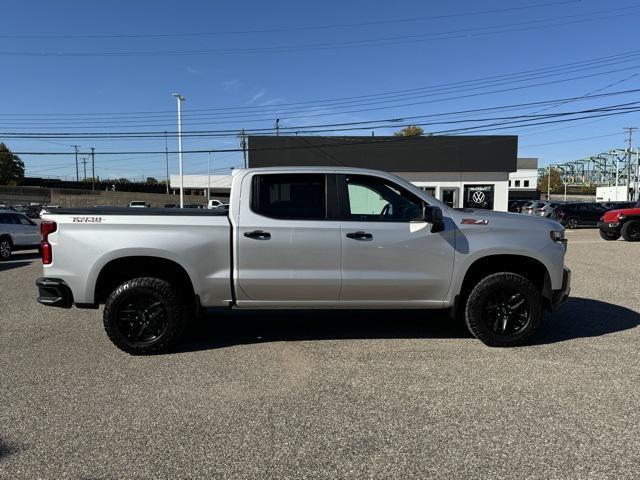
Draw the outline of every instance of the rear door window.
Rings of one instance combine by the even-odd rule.
[[[252,180],[252,188],[251,209],[255,213],[271,218],[287,220],[325,220],[327,216],[326,178],[324,174],[266,174],[262,175],[255,175]]]

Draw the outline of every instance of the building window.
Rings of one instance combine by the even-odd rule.
[[[515,187],[520,187],[520,180],[515,180]]]
[[[511,187],[512,185],[512,183],[510,179],[508,182],[508,187]]]
[[[494,185],[464,185],[464,193],[463,206],[464,208],[485,209],[493,209],[494,205]]]
[[[435,197],[436,187],[423,186],[417,187],[422,190],[428,194],[434,197]]]
[[[524,187],[529,187],[529,180],[524,180]]]

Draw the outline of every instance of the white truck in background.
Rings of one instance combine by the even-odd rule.
[[[524,344],[539,326],[544,309],[554,309],[568,298],[571,272],[564,266],[566,243],[562,226],[553,220],[499,212],[450,208],[402,179],[386,172],[348,168],[301,167],[239,170],[233,177],[229,209],[133,209],[125,208],[51,209],[42,222],[43,277],[37,280],[40,303],[51,306],[96,308],[104,303],[104,327],[115,346],[134,355],[169,351],[179,340],[188,319],[207,307],[260,309],[269,308],[397,308],[445,309],[464,319],[471,333],[487,345],[504,347]]]

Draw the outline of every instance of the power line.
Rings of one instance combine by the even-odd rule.
[[[514,23],[432,33],[376,38],[353,41],[259,47],[227,49],[215,49],[164,51],[113,51],[91,52],[36,52],[14,51],[0,51],[1,56],[52,57],[120,57],[143,56],[184,56],[207,55],[222,55],[264,53],[286,53],[363,47],[378,46],[387,46],[410,43],[418,43],[431,41],[482,36],[562,26],[624,16],[639,15],[640,11],[629,11],[640,6],[631,6],[612,9],[600,10],[592,12]],[[563,22],[556,22],[560,19],[565,19],[595,16],[595,17]],[[623,12],[615,14],[598,16],[602,13]],[[556,23],[543,24],[550,21]]]
[[[137,33],[107,34],[34,34],[16,35],[2,34],[0,38],[12,38],[25,39],[29,38],[40,39],[66,39],[99,38],[164,38],[187,37],[214,36],[237,35],[265,33],[274,33],[345,28],[415,22],[429,20],[439,20],[449,18],[465,17],[500,13],[571,4],[580,2],[580,0],[567,0],[557,2],[534,4],[522,6],[451,14],[424,16],[362,22],[308,26],[245,30],[239,30],[208,32],[162,33],[151,33],[147,34]]]
[[[430,132],[434,135],[449,135],[461,132],[511,129],[515,126],[520,127],[526,126],[565,123],[587,118],[595,118],[607,116],[615,116],[624,114],[640,112],[640,107],[636,107],[613,111],[608,111],[598,110],[600,113],[572,118],[565,118],[550,120],[536,121],[507,126],[502,123],[489,124]],[[312,148],[325,148],[349,145],[380,143],[401,142],[415,137],[391,137],[387,138],[379,137],[362,137],[364,140],[352,140],[340,143],[335,142],[324,144],[316,144]],[[132,155],[153,154],[157,155],[165,152],[158,151],[106,151],[102,152],[96,152],[97,155]],[[241,152],[243,149],[235,148],[227,148],[223,149],[213,149],[185,150],[183,153],[191,154],[196,153],[202,153]],[[309,148],[308,146],[289,146],[285,147],[261,148],[249,147],[246,151],[283,150],[295,150]],[[19,155],[68,155],[68,152],[44,152],[22,151],[24,152],[13,152]]]
[[[566,73],[574,73],[583,69],[576,70],[576,67],[598,68],[627,62],[633,58],[640,57],[640,50],[633,50],[612,55],[594,58],[552,66],[473,79],[393,91],[362,95],[329,99],[284,103],[267,106],[253,106],[205,108],[185,110],[185,115],[193,117],[214,114],[205,112],[225,112],[234,111],[238,113],[250,112],[258,109],[263,113],[276,111],[281,112],[288,110],[293,107],[307,106],[317,104],[322,107],[343,105],[343,103],[360,102],[370,103],[370,99],[393,98],[427,92],[431,93],[448,89],[452,87],[458,87],[466,89],[486,84],[495,85],[496,81],[504,78],[511,79],[518,78],[529,79],[536,74],[546,75]],[[0,117],[32,117],[36,116],[47,117],[55,116],[68,117],[78,117],[85,121],[85,117],[108,116],[103,118],[109,120],[124,119],[173,118],[174,112],[169,110],[161,111],[107,112],[85,113],[0,113]],[[135,118],[131,115],[140,115]],[[63,121],[68,122],[69,118]],[[101,118],[93,118],[97,120]]]
[[[488,107],[477,109],[472,109],[426,115],[408,116],[354,122],[330,123],[300,126],[279,127],[281,131],[307,133],[311,132],[342,131],[352,129],[391,128],[402,126],[402,122],[411,122],[421,119],[427,119],[472,113],[480,113],[518,107],[518,108],[543,105],[567,101],[588,100],[607,98],[614,96],[631,94],[640,92],[640,88],[607,93],[535,102],[531,102],[495,107]],[[0,135],[6,138],[23,139],[56,138],[112,139],[121,138],[164,138],[168,135],[174,137],[177,133],[168,134],[164,131],[141,131],[127,132],[122,131],[118,132],[0,132]],[[183,131],[183,137],[237,137],[238,130],[199,130]],[[615,108],[631,105],[639,102],[629,102],[625,103],[573,112],[547,114],[552,116],[590,112],[605,108]],[[489,120],[484,118],[469,118],[462,120],[444,120],[420,124],[424,126]],[[246,130],[246,134],[257,133],[271,133],[273,128],[258,128]],[[518,116],[499,117],[491,118],[490,120],[535,117],[540,115],[516,115]],[[383,121],[387,125],[380,125]]]
[[[517,87],[501,89],[478,93],[471,93],[464,95],[458,95],[439,99],[407,103],[384,107],[375,107],[344,111],[337,111],[314,114],[291,116],[284,118],[280,120],[291,120],[303,118],[315,117],[334,116],[339,114],[356,113],[360,113],[364,112],[429,104],[451,100],[458,100],[462,98],[469,98],[492,94],[514,91],[540,86],[544,86],[566,82],[574,80],[582,80],[588,78],[624,71],[640,69],[640,65],[633,66],[587,75],[581,75],[574,77],[559,80],[544,82]],[[270,117],[259,119],[246,119],[235,121],[224,121],[196,123],[190,122],[191,125],[204,125],[238,123],[252,123],[270,120]],[[148,127],[166,127],[166,123],[157,125],[141,125]],[[14,127],[13,130],[23,130],[32,127]],[[60,129],[71,129],[76,127],[57,127]],[[103,126],[98,128],[109,128],[114,126]],[[170,133],[175,136],[175,131]],[[124,136],[128,132],[122,132]],[[55,138],[55,135],[48,138]],[[293,128],[291,127],[281,127],[284,128]],[[58,135],[65,135],[61,133]]]

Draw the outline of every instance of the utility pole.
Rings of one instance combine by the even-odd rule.
[[[548,168],[548,175],[547,196],[547,200],[550,200],[550,187],[551,169],[551,165],[549,165]]]
[[[95,148],[93,147],[91,147],[92,167],[92,190],[95,190]]]
[[[79,182],[79,177],[78,158],[78,145],[74,145],[75,153],[75,157],[76,175],[76,182]]]
[[[279,125],[280,119],[278,118],[276,118],[275,125],[276,136],[279,136]]]
[[[166,168],[166,192],[168,196],[170,192],[169,181],[169,163],[168,146],[167,131],[164,132],[165,136],[165,146]]]
[[[631,152],[632,144],[632,135],[633,131],[638,129],[635,127],[624,127],[628,134],[626,154],[627,162],[627,189],[626,200],[629,202],[631,193],[630,189],[631,185],[631,162],[632,150]]]
[[[86,181],[86,163],[87,165],[86,157],[83,157],[82,161],[84,169],[84,181]]]
[[[243,153],[244,164],[244,168],[247,168],[247,144],[246,140],[245,131],[246,130],[242,129],[240,135],[240,145],[242,149]]]

